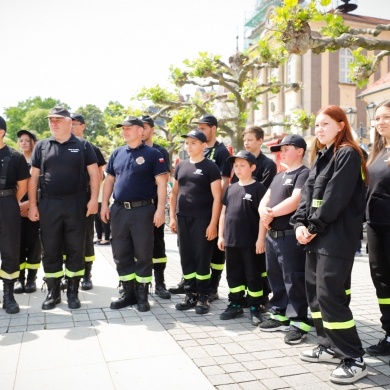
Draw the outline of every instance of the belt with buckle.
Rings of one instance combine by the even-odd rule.
[[[274,230],[268,230],[267,234],[272,238],[284,237],[285,236],[291,235],[295,235],[295,233],[294,229],[289,229],[291,230],[280,230],[282,231]]]
[[[150,200],[132,201],[125,202],[121,202],[115,201],[114,203],[118,204],[122,206],[127,209],[137,208],[140,207],[149,205],[154,204],[154,200],[152,199]]]
[[[0,197],[15,195],[16,193],[17,192],[13,189],[8,189],[6,190],[0,190]]]

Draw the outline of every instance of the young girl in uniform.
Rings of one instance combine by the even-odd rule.
[[[239,181],[228,188],[223,199],[223,206],[219,223],[219,234],[218,245],[221,251],[225,249],[227,269],[227,279],[229,287],[229,299],[230,303],[225,311],[220,315],[220,319],[229,320],[243,314],[244,294],[247,293],[246,300],[250,308],[250,314],[252,325],[257,326],[262,320],[259,306],[265,304],[265,300],[261,275],[262,271],[261,264],[265,256],[265,227],[260,221],[258,210],[260,202],[266,191],[266,187],[251,176],[256,168],[256,158],[252,153],[242,150],[234,156],[230,156],[227,160],[233,162],[233,170]]]
[[[353,383],[367,375],[367,369],[363,359],[364,352],[349,305],[349,296],[346,292],[346,286],[349,282],[362,223],[365,205],[365,183],[368,178],[366,165],[361,150],[354,140],[345,112],[340,107],[332,105],[320,110],[316,117],[315,126],[316,141],[312,150],[313,163],[309,176],[301,193],[301,202],[296,212],[291,219],[299,243],[306,246],[306,267],[305,272],[307,296],[318,338],[318,346],[311,350],[302,351],[299,356],[303,361],[314,362],[339,363],[338,367],[330,374],[330,381],[343,384]]]

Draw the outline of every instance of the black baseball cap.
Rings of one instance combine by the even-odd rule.
[[[245,159],[246,160],[252,164],[256,164],[256,157],[251,153],[245,150],[241,150],[234,155],[228,157],[226,161],[229,162],[234,163],[234,160],[237,158]]]
[[[143,121],[137,117],[133,116],[127,116],[123,121],[121,124],[117,124],[116,127],[118,128],[124,126],[131,126],[136,125],[142,127],[144,127]]]
[[[84,118],[81,114],[77,113],[71,113],[71,119],[79,122],[82,124],[85,124],[85,120]]]
[[[198,130],[193,130],[188,133],[188,134],[180,136],[183,138],[189,138],[196,139],[204,143],[208,142],[207,141],[207,139],[205,135],[202,131]]]
[[[29,136],[34,142],[37,142],[37,138],[35,134],[32,132],[28,130],[23,129],[19,130],[16,134],[19,139],[21,136],[21,135],[25,134]]]
[[[272,152],[276,152],[280,151],[281,147],[285,145],[292,145],[297,147],[306,150],[307,145],[303,137],[299,135],[295,134],[287,134],[278,145],[271,146],[270,149]]]
[[[66,108],[62,107],[54,107],[49,111],[49,115],[45,117],[47,118],[54,117],[66,117],[70,118],[71,116],[69,112]]]
[[[210,126],[218,126],[218,122],[215,116],[214,116],[210,114],[205,114],[196,122],[194,123],[200,124],[204,123]]]
[[[142,121],[143,122],[149,124],[150,127],[154,127],[154,121],[150,116],[146,115],[145,115],[141,117]]]
[[[3,117],[0,116],[0,129],[2,129],[6,132],[7,129],[6,122]]]

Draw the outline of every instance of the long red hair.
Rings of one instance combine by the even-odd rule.
[[[338,106],[334,105],[330,105],[326,107],[319,110],[316,115],[323,114],[327,115],[335,121],[339,123],[344,123],[343,128],[337,134],[335,138],[334,145],[334,153],[336,153],[340,148],[349,146],[358,152],[361,158],[361,166],[364,176],[364,181],[366,185],[368,182],[368,173],[365,159],[363,153],[361,149],[354,139],[352,133],[351,128],[346,115],[343,109]],[[326,146],[322,144],[316,139],[311,152],[311,164],[317,156],[317,152]]]

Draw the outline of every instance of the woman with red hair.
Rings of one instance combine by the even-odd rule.
[[[312,166],[309,176],[301,193],[301,202],[296,212],[291,219],[299,243],[305,246],[306,253],[306,266],[305,273],[307,297],[317,334],[319,345],[311,350],[301,351],[300,358],[305,361],[314,362],[336,363],[340,365],[330,374],[330,381],[342,384],[353,383],[367,375],[367,369],[363,359],[364,352],[349,305],[350,300],[349,287],[355,252],[359,238],[365,207],[366,182],[368,178],[366,165],[361,151],[354,139],[345,113],[340,107],[332,105],[320,110],[316,116],[315,127],[316,141],[312,151]]]

